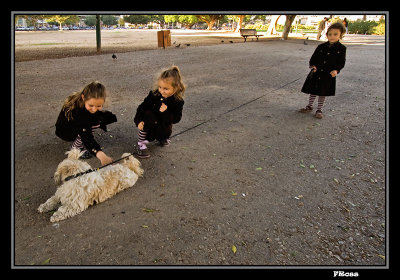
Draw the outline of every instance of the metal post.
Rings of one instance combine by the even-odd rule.
[[[100,52],[101,50],[101,34],[100,23],[101,25],[100,20],[100,15],[96,15],[96,40],[97,52]]]

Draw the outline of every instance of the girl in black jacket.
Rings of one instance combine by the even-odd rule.
[[[85,152],[81,158],[90,158],[93,154],[100,160],[102,165],[104,165],[112,162],[112,159],[103,152],[99,144],[95,141],[92,130],[100,127],[101,128],[106,131],[106,125],[118,121],[115,115],[108,111],[100,111],[103,107],[106,96],[106,91],[105,86],[98,82],[93,82],[88,85],[80,92],[76,92],[68,97],[65,101],[56,123],[56,129],[55,134],[62,139],[66,141],[74,141],[71,148],[77,148]]]
[[[346,47],[339,42],[339,39],[342,39],[346,31],[345,26],[341,23],[334,23],[328,28],[327,32],[328,42],[318,45],[309,62],[311,70],[301,90],[304,93],[310,94],[308,105],[304,108],[300,109],[300,112],[311,112],[313,109],[313,103],[318,95],[318,106],[316,112],[315,117],[319,118],[323,118],[322,109],[326,96],[335,96],[336,76],[345,65],[346,53]]]
[[[172,67],[162,72],[160,76],[157,80],[156,89],[152,90],[140,105],[138,106],[134,121],[139,130],[138,135],[137,155],[141,158],[148,158],[150,155],[146,145],[155,139],[159,141],[161,146],[165,146],[169,145],[172,132],[172,125],[179,122],[182,117],[182,112],[184,103],[183,98],[186,87],[183,82],[179,68],[176,66],[172,66]]]

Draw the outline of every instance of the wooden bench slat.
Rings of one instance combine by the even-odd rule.
[[[240,34],[243,38],[244,36],[245,43],[247,39],[247,37],[251,36],[255,36],[257,38],[257,42],[260,36],[264,36],[261,34],[257,34],[257,33],[256,29],[240,29]]]

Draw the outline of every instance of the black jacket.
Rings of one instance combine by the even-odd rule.
[[[65,115],[65,111],[61,109],[61,111],[56,122],[56,129],[55,134],[62,139],[66,141],[74,141],[79,134],[82,140],[83,144],[87,149],[90,152],[95,155],[101,149],[100,145],[96,142],[92,133],[92,126],[99,125],[102,129],[106,131],[106,125],[117,121],[116,116],[112,113],[108,111],[98,111],[93,114],[88,111],[84,108],[75,108],[72,112],[72,119],[68,120]]]
[[[330,74],[331,71],[335,70],[339,73],[342,68],[344,67],[346,58],[346,47],[339,42],[332,44],[326,42],[318,45],[311,58],[309,63],[311,68],[313,65],[317,67],[317,71],[315,72],[310,71],[302,88],[301,92],[312,94],[324,96],[331,96],[335,95],[336,81],[336,77],[332,77]]]
[[[142,121],[144,121],[144,113],[149,109],[157,118],[159,123],[167,127],[167,126],[177,123],[181,120],[184,102],[183,100],[179,100],[172,96],[164,98],[158,90],[154,91],[150,91],[148,95],[144,100],[138,107],[134,120],[136,126]],[[164,112],[159,112],[162,102],[168,107]]]

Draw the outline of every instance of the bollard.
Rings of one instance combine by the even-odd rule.
[[[167,47],[171,46],[171,35],[170,30],[162,30],[157,32],[158,43],[158,47],[163,47],[165,49]]]

